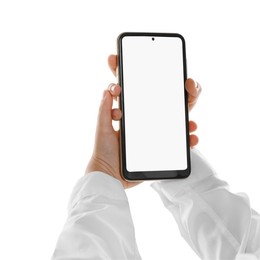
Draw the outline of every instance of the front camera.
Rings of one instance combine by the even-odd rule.
[[[156,40],[154,39],[156,38],[152,37],[152,41]]]

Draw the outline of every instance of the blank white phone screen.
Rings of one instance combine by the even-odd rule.
[[[185,118],[185,104],[183,60],[182,42],[180,38],[174,37],[127,36],[122,39],[124,104],[125,113],[124,117],[125,123],[126,163],[126,167],[129,172],[142,171],[152,171],[183,170],[187,169],[186,125]]]

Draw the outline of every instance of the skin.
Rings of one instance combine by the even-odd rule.
[[[86,174],[95,171],[101,171],[119,180],[125,188],[129,188],[135,186],[141,182],[128,182],[121,177],[120,165],[119,142],[119,131],[115,131],[112,125],[112,120],[119,121],[122,115],[120,109],[112,109],[113,101],[116,101],[121,92],[120,86],[116,84],[110,84],[108,89],[104,90],[102,99],[100,104],[96,130],[94,150],[91,158],[86,169]],[[187,79],[185,83],[185,87],[188,93],[188,106],[190,111],[195,105],[201,92],[201,86],[197,82],[192,79]],[[195,134],[191,134],[198,128],[194,121],[189,121],[190,137],[190,146],[192,148],[198,144],[198,138]],[[110,55],[108,58],[108,65],[114,75],[116,76],[117,62],[117,55]]]

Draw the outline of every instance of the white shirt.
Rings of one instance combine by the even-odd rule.
[[[155,182],[151,185],[159,194],[165,206],[172,214],[179,227],[183,237],[201,259],[208,260],[247,260],[260,259],[260,215],[251,209],[248,197],[244,194],[234,194],[230,192],[227,183],[219,179],[212,168],[198,151],[193,149],[191,153],[192,172],[189,178],[180,180],[167,180]],[[141,259],[137,247],[132,219],[126,194],[120,181],[102,172],[94,172],[86,175],[79,180],[73,191],[68,209],[68,218],[58,240],[52,259],[57,260],[109,259],[114,260],[132,259],[136,260]]]

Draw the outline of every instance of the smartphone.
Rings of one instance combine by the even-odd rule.
[[[119,105],[122,112],[122,118],[120,122],[120,138],[121,172],[124,179],[130,181],[164,179],[185,178],[190,175],[190,146],[189,141],[188,98],[185,89],[185,81],[187,77],[186,60],[185,41],[182,35],[174,33],[151,33],[127,32],[119,35],[117,40],[118,50],[118,80],[121,87],[121,91]]]

